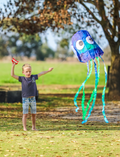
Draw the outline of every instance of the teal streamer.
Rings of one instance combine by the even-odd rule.
[[[92,111],[94,107],[97,95],[97,87],[99,80],[99,74],[100,68],[99,59],[97,56],[96,58],[98,62],[98,73],[97,70],[97,66],[94,58],[94,62],[95,76],[95,87],[91,96],[92,97],[93,97],[93,102],[88,114],[88,116],[84,119],[86,120],[82,121],[82,124],[86,123],[91,114]],[[91,99],[92,102],[92,98]]]
[[[75,111],[78,112],[79,108],[77,104],[77,98],[79,94],[79,92],[80,92],[83,87],[84,90],[83,86],[84,87],[86,82],[90,76],[92,71],[92,59],[90,60],[91,68],[89,73],[89,62],[87,62],[87,76],[85,80],[79,88],[76,94],[75,93],[74,101],[74,105],[77,107]],[[84,106],[82,106],[82,112],[84,112]],[[84,96],[82,99],[83,102],[84,102],[85,98]],[[83,104],[84,104],[84,103],[83,103]]]
[[[83,87],[83,92],[81,104],[82,108],[82,115],[84,115],[84,110],[85,110],[84,106],[85,96],[85,89],[84,91],[85,87],[84,85]]]
[[[109,122],[106,117],[105,112],[105,93],[107,82],[107,72],[106,67],[104,61],[101,56],[100,57],[104,64],[105,78],[105,83],[102,94],[102,100],[103,106],[102,111],[104,119],[105,122],[108,123],[109,123]]]
[[[88,102],[87,103],[86,109],[84,113],[84,117],[83,120],[85,120],[86,115],[90,104],[94,97],[95,89],[95,87],[92,93]],[[99,72],[100,66],[98,66],[98,75],[99,77]],[[99,59],[97,57],[98,62],[99,64]]]

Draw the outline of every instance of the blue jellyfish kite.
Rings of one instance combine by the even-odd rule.
[[[96,43],[90,35],[88,31],[84,30],[80,30],[72,36],[72,43],[71,45],[73,50],[79,61],[83,63],[87,63],[87,76],[85,80],[80,87],[74,98],[74,103],[77,108],[76,107],[76,112],[78,112],[79,108],[77,104],[77,98],[82,88],[83,88],[83,92],[81,104],[82,108],[82,115],[83,113],[82,120],[83,118],[82,124],[87,122],[87,121],[90,116],[95,104],[97,93],[97,88],[99,80],[99,74],[100,68],[99,57],[104,61],[101,56],[104,52],[102,50]],[[92,70],[92,64],[94,61],[95,77],[95,87],[87,104],[86,109],[84,104],[85,98],[85,94],[84,90],[86,81],[87,81],[91,74]],[[105,85],[103,89],[102,96],[102,102],[103,104],[102,111],[104,118],[105,122],[108,123],[108,121],[105,114],[105,92],[107,81],[107,72],[106,68],[105,63],[104,64],[105,78]],[[89,71],[89,60],[91,67]],[[91,108],[90,105],[91,101],[92,103]],[[97,59],[97,64],[96,62]],[[88,110],[89,108],[89,112]],[[88,112],[88,116],[87,114]]]

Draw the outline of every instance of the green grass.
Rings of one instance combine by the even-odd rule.
[[[85,79],[87,75],[87,66],[86,64],[77,62],[78,63],[69,63],[61,62],[57,63],[39,62],[35,61],[37,62],[32,62],[28,63],[31,64],[32,68],[32,72],[33,74],[37,74],[42,71],[45,71],[49,69],[49,67],[53,67],[54,68],[53,71],[47,74],[42,76],[37,80],[37,84],[48,85],[58,84],[61,85],[81,85],[82,83]],[[11,72],[11,63],[7,63],[1,62],[0,65],[0,67],[3,67],[0,70],[1,75],[0,80],[0,84],[13,83],[14,83],[18,84],[19,82],[13,78],[12,78],[10,74]],[[102,63],[101,64],[99,85],[104,85],[105,79],[104,71],[104,67]],[[22,76],[22,65],[24,64],[23,62],[19,62],[19,63],[15,68],[15,74],[19,76]],[[91,76],[87,82],[86,81],[86,85],[94,85],[95,83],[95,78],[94,67]]]
[[[89,121],[83,125],[81,124],[81,120],[69,120],[60,118],[56,118],[43,115],[44,112],[54,112],[55,109],[61,107],[68,107],[66,108],[74,107],[73,97],[52,96],[40,95],[37,104],[37,113],[36,126],[39,131],[31,131],[31,115],[29,114],[27,121],[27,127],[28,131],[24,133],[22,126],[22,103],[0,103],[0,157],[8,156],[19,157],[38,157],[36,156],[45,157],[109,157],[107,156],[115,157],[120,157],[120,139],[119,141],[120,127],[119,123],[113,123],[91,122]],[[63,93],[73,93],[75,94],[79,87],[86,78],[87,72],[86,64],[74,63],[58,63],[36,62],[31,62],[33,73],[35,74],[48,69],[50,67],[54,67],[54,70],[50,73],[43,76],[37,81],[38,87],[40,94],[45,93]],[[14,80],[10,75],[11,67],[11,63],[0,63],[1,71],[0,84],[18,84],[18,81]],[[104,69],[102,63],[101,66],[99,85],[104,85]],[[24,63],[19,63],[15,68],[15,75],[22,75],[21,68]],[[94,85],[95,80],[94,75],[94,69],[91,76],[91,78],[87,81],[87,85]],[[87,88],[86,90],[87,94],[92,92],[93,88]],[[96,105],[101,103],[101,98],[96,99]],[[78,105],[80,106],[81,97],[78,97]],[[102,90],[101,87],[97,91],[101,93]],[[65,85],[71,85],[70,87]],[[72,85],[78,85],[73,87]],[[85,100],[88,100],[87,96]],[[57,86],[57,84],[62,86]]]
[[[116,124],[112,124],[94,123],[88,123],[82,126],[78,120],[74,121],[75,120],[55,120],[41,119],[37,119],[37,128],[41,130],[36,132],[31,131],[31,121],[29,120],[27,121],[28,131],[26,132],[22,131],[21,119],[13,119],[11,122],[11,119],[6,119],[2,121],[1,128],[0,130],[4,130],[5,131],[0,131],[0,156],[11,156],[16,157],[21,156],[21,157],[25,156],[34,157],[32,156],[51,157],[76,157],[83,156],[83,157],[87,156],[92,157],[101,156],[106,157],[111,156],[113,157],[120,156],[120,151],[119,146],[120,148],[119,132],[120,126]]]
[[[69,120],[60,118],[48,117],[42,114],[48,112],[54,112],[55,109],[61,107],[66,108],[74,107],[73,101],[73,97],[68,97],[40,95],[37,104],[37,111],[36,126],[39,131],[31,131],[31,114],[28,115],[27,123],[27,127],[28,131],[27,132],[23,131],[22,124],[22,103],[0,103],[0,145],[0,157],[8,156],[19,157],[24,157],[22,156],[31,157],[38,157],[36,156],[45,157],[101,157],[109,157],[107,156],[115,157],[120,156],[120,148],[119,150],[120,144],[119,136],[120,130],[120,123],[110,123],[106,124],[105,122],[91,122],[89,121],[83,125],[81,124],[81,120]],[[96,105],[101,104],[101,100],[99,97],[96,101]],[[78,97],[79,106],[80,105],[81,97]]]

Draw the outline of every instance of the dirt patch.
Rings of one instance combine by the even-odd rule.
[[[75,111],[76,107],[59,107],[61,108],[57,108],[52,111],[39,112],[38,110],[37,117],[38,118],[43,118],[47,117],[52,118],[59,118],[72,120],[72,119],[76,120],[80,120],[81,123],[82,121],[82,113],[81,106],[78,112]],[[107,103],[105,107],[105,111],[106,115],[107,118],[110,123],[115,123],[120,122],[120,102],[116,104],[117,103],[110,102],[112,103]],[[104,122],[104,118],[102,114],[102,106],[103,108],[102,104],[99,104],[95,105],[90,117],[89,116],[88,121],[95,121]]]
[[[61,97],[73,97],[74,99],[75,93],[74,94],[72,93],[67,93],[69,94],[63,93],[58,94],[60,93],[53,94],[55,93],[48,93],[46,94],[38,94],[41,96],[46,96],[44,95],[54,97],[54,96]],[[113,100],[117,101],[120,101],[120,96],[115,96],[115,95],[111,97],[110,97],[108,93],[106,94],[105,95],[105,100],[108,101],[115,101]],[[97,99],[98,99],[102,98],[102,94],[101,93],[97,93]],[[90,98],[91,94],[92,93],[88,94],[85,94],[86,99],[87,98]],[[82,95],[80,92],[79,97],[83,98],[82,97],[83,93]]]
[[[76,120],[80,120],[81,123],[82,121],[82,110],[80,105],[79,108],[78,112],[75,111],[76,107],[75,108],[73,104],[73,107],[59,107],[59,108],[43,110],[39,109],[37,111],[37,118],[42,118],[57,119],[61,119]],[[115,123],[120,122],[120,102],[114,103],[116,102],[108,102],[110,103],[106,103],[105,110],[106,116],[109,122],[111,123]],[[102,114],[102,104],[99,104],[95,105],[92,112],[91,111],[91,115],[88,119],[88,121],[100,122],[104,122],[104,118]],[[22,116],[22,108],[17,109],[13,107],[0,107],[0,111],[5,111],[6,113],[5,115],[1,113],[0,116],[3,117],[5,116],[10,117],[21,118]],[[28,118],[31,118],[31,115],[29,111]]]
[[[65,119],[72,120],[72,119],[76,120],[80,120],[81,123],[82,121],[82,109],[79,101],[79,111],[77,112],[75,111],[76,107],[75,108],[74,104],[72,100],[73,105],[70,105],[71,102],[69,103],[62,107],[57,107],[59,106],[53,108],[47,107],[48,108],[43,107],[43,109],[42,109],[38,107],[37,110],[37,118],[41,118],[58,119]],[[110,100],[114,98],[113,96],[111,99],[107,93],[105,96],[106,101],[104,102],[106,103],[105,110],[106,116],[109,122],[114,123],[120,122],[120,99],[119,97],[113,100],[117,100],[115,101]],[[99,93],[98,92],[97,97],[96,103],[95,105],[92,112],[91,111],[91,115],[88,119],[88,121],[95,121],[104,122],[104,118],[102,114],[102,107],[103,107],[101,99],[103,94]],[[22,117],[22,107],[12,107],[6,106],[8,107],[2,106],[0,108],[1,113],[0,116],[3,117],[3,116],[8,117],[6,116],[20,118]],[[53,100],[56,98],[54,97],[62,98],[67,97],[67,99],[71,98],[75,98],[74,97],[75,94],[52,94],[48,93],[50,94],[40,94],[40,98],[41,98],[39,103],[43,104],[42,100],[42,96],[45,102],[49,101],[54,104],[51,100]],[[92,94],[86,94],[86,99],[90,98],[90,95]],[[59,99],[59,101],[61,104],[63,100],[64,103],[64,99]],[[31,114],[29,112],[28,118],[31,118]],[[82,95],[83,94],[79,94],[79,98],[81,99]],[[50,100],[48,99],[47,100],[47,96],[49,99],[49,97],[52,99]],[[57,103],[57,99],[56,101],[55,103]],[[89,112],[90,108],[88,111]],[[39,99],[38,100],[39,102]],[[66,106],[67,105],[67,108]]]

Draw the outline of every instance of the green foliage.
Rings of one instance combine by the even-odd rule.
[[[29,57],[32,55],[30,54],[36,55],[37,60],[45,60],[45,58],[52,57],[53,59],[55,52],[51,49],[50,49],[46,43],[42,45],[42,42],[40,36],[37,34],[33,35],[29,35],[23,34],[21,35],[17,33],[18,34],[14,34],[10,36],[7,36],[6,39],[1,38],[0,41],[1,44],[0,51],[1,49],[0,53],[0,57],[2,57],[6,55],[8,55],[8,53],[7,49],[9,49],[9,54],[11,54],[11,56],[19,56],[23,55]]]
[[[43,59],[50,57],[48,58],[53,58],[55,54],[55,53],[52,49],[48,47],[47,43],[46,43],[42,44],[42,45],[36,52],[37,61],[38,60],[45,60]]]
[[[37,34],[33,35],[27,35],[23,34],[22,38],[19,34],[15,34],[11,36],[8,39],[8,45],[11,51],[12,56],[13,55],[15,54],[19,56],[20,56],[22,52],[25,56],[30,57],[32,53],[36,54],[34,53],[40,48],[42,43],[40,38]]]
[[[64,119],[60,116],[66,114],[66,109],[69,110],[67,114],[75,116],[75,114],[73,112],[73,102],[72,98],[59,97],[51,96],[44,95],[44,97],[40,96],[39,102],[37,102],[37,109],[36,126],[39,131],[31,131],[31,114],[28,114],[27,125],[27,132],[23,131],[22,122],[21,123],[22,115],[22,103],[0,103],[0,109],[1,107],[0,114],[1,117],[0,122],[0,156],[27,156],[31,157],[35,156],[48,157],[58,156],[69,157],[90,156],[88,157],[101,156],[105,156],[103,157],[112,156],[120,156],[120,152],[119,145],[120,147],[119,133],[120,127],[119,123],[108,123],[108,124],[101,122],[88,122],[82,126],[81,120],[69,119]],[[59,117],[58,112],[61,108],[62,106],[63,111]],[[100,108],[99,104],[98,106],[99,110]],[[56,115],[59,118],[55,118]],[[78,114],[76,116],[78,119]],[[47,112],[48,118],[46,115]],[[110,107],[109,110],[110,113]],[[97,114],[98,113],[96,109]],[[110,105],[111,107],[111,102]]]
[[[60,45],[58,45],[55,55],[56,58],[60,58],[62,60],[66,60],[66,58],[68,55],[68,49],[60,47]]]
[[[4,56],[8,55],[7,45],[9,44],[4,40],[6,39],[3,39],[2,35],[0,38],[0,58]]]
[[[41,39],[39,35],[37,34],[33,35],[21,34],[20,35],[20,40],[24,42],[30,42],[34,40],[34,41],[39,42]]]
[[[20,53],[20,49],[18,45],[17,47],[17,42],[19,39],[19,34],[13,34],[15,35],[11,35],[9,38],[8,36],[8,47],[11,55],[18,55]]]
[[[8,130],[1,131],[0,138],[0,156],[27,156],[31,157],[36,156],[45,157],[49,156],[50,157],[57,156],[66,157],[75,156],[73,157],[87,156],[91,157],[100,156],[105,156],[103,157],[112,156],[120,156],[119,141],[119,126],[110,124],[106,125],[97,123],[94,125],[90,124],[86,125],[81,125],[79,121],[68,120],[60,120],[52,119],[54,120],[38,119],[37,121],[37,125],[40,129],[40,131],[36,131],[36,132],[30,130],[27,132],[23,132],[22,129],[21,123],[21,119],[15,120],[17,119],[7,119],[7,122],[5,119],[1,119],[3,120],[0,120],[1,124],[1,129],[5,128]],[[28,126],[31,126],[31,120],[27,120]],[[114,130],[110,130],[114,128],[117,128]],[[7,127],[11,128],[12,129],[7,129]],[[97,128],[97,127],[101,129],[97,129]]]
[[[65,38],[60,41],[60,45],[62,48],[66,48],[64,47],[68,48],[69,47],[69,43],[67,38],[66,40]]]

